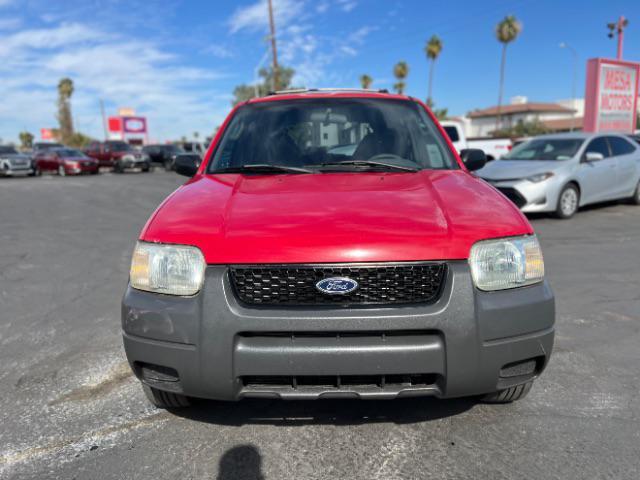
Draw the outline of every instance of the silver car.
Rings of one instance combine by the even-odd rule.
[[[10,176],[33,175],[34,171],[31,158],[27,155],[21,154],[12,146],[0,145],[0,176]]]
[[[559,218],[571,218],[580,206],[617,199],[629,199],[636,205],[640,204],[640,146],[624,135],[609,133],[568,133],[539,136],[515,147],[510,153],[484,167],[476,173],[512,200],[524,212],[553,212]]]

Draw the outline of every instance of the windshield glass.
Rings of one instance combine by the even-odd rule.
[[[115,143],[112,143],[108,144],[108,145],[113,152],[118,152],[131,151],[132,147],[128,144],[124,142],[119,142]]]
[[[572,158],[577,152],[585,139],[548,139],[540,138],[528,141],[517,146],[509,153],[502,157],[503,160],[566,160]]]
[[[14,147],[6,146],[0,146],[0,154],[16,154],[18,153]]]
[[[77,150],[71,149],[59,149],[55,151],[60,157],[71,158],[82,157],[86,156],[83,153]]]
[[[412,167],[418,169],[451,169],[459,168],[435,126],[424,110],[414,102],[403,100],[356,98],[322,98],[316,99],[268,102],[245,105],[239,109],[226,129],[208,168],[209,172],[258,164],[310,168],[342,162],[363,161],[375,161]],[[362,165],[352,165],[341,167],[353,170],[362,170]]]

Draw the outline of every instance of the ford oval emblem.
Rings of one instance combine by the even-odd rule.
[[[344,277],[333,277],[321,280],[316,283],[316,288],[323,293],[331,295],[340,295],[352,292],[358,288],[358,283],[354,280]]]

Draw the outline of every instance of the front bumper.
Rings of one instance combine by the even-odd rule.
[[[0,168],[0,176],[12,177],[13,176],[25,176],[33,174],[33,168],[30,166],[22,167],[24,166],[12,166],[9,168]]]
[[[139,291],[128,287],[123,300],[122,321],[125,351],[135,373],[144,382],[154,387],[191,396],[223,400],[237,400],[244,397],[267,397],[299,399],[326,398],[391,398],[419,395],[431,395],[446,398],[483,394],[526,382],[540,374],[549,360],[554,338],[554,297],[547,283],[499,292],[481,292],[473,288],[467,262],[451,262],[443,294],[436,304],[369,308],[247,308],[237,301],[224,266],[208,266],[203,291],[191,298],[174,297]],[[529,371],[509,367],[520,362],[536,365]]]
[[[553,180],[547,180],[536,183],[524,180],[497,181],[493,180],[488,182],[501,192],[525,213],[544,212],[554,211],[557,206],[557,194],[552,186]]]

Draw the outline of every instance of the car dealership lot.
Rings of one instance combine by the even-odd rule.
[[[151,408],[126,365],[120,335],[120,300],[126,284],[130,255],[140,228],[160,201],[185,178],[163,172],[145,175],[0,179],[0,399],[0,478],[260,478],[507,478],[636,478],[640,453],[640,272],[640,207],[614,203],[583,211],[568,222],[540,216],[531,219],[543,245],[548,274],[557,298],[558,319],[555,351],[548,368],[525,400],[506,406],[481,405],[469,400],[410,399],[386,402],[332,401],[309,402],[245,401],[240,403],[198,402],[194,408],[172,413]]]

